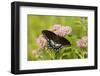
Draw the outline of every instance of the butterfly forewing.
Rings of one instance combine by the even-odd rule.
[[[47,30],[43,30],[42,33],[46,39],[53,40],[58,37],[55,36],[57,35],[52,32]]]

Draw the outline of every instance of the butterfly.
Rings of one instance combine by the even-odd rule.
[[[57,51],[58,51],[65,46],[70,46],[71,44],[68,40],[63,37],[61,37],[52,32],[47,30],[43,30],[42,33],[43,35],[46,39],[48,43],[48,48],[52,48]]]

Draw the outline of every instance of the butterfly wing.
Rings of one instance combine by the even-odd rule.
[[[56,41],[57,45],[57,49],[55,50],[59,50],[58,51],[62,48],[66,46],[69,47],[67,46],[71,46],[71,44],[67,39],[63,37],[57,36],[57,40]],[[62,46],[59,45],[60,43],[61,45]]]
[[[48,40],[48,39],[51,40],[55,40],[55,38],[57,38],[55,33],[52,32],[47,30],[43,30],[42,33],[44,37]]]
[[[69,41],[63,37],[61,37],[52,32],[47,30],[43,30],[42,33],[44,37],[45,37],[48,42],[48,47],[51,48],[52,48],[59,51],[59,49],[60,49],[64,46],[66,46],[71,45]]]
[[[60,43],[64,46],[70,46],[71,44],[68,40],[63,37],[59,37],[58,43]]]

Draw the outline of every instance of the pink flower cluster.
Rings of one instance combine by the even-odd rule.
[[[88,43],[88,39],[87,36],[85,36],[80,39],[76,41],[78,47],[83,48],[87,47]]]
[[[41,54],[44,53],[39,49],[33,49],[32,51],[32,55],[36,57],[37,57]]]
[[[60,36],[63,37],[66,35],[70,34],[72,32],[72,28],[69,26],[62,26],[58,24],[56,24],[53,26],[54,27],[49,30],[55,33],[55,34]]]
[[[47,44],[47,40],[41,35],[36,39],[37,44],[41,47],[39,48],[44,48]]]

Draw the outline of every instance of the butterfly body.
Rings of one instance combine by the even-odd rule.
[[[51,48],[56,49],[54,50],[59,50],[62,46],[62,45],[57,43],[52,40],[51,40],[49,41],[48,42],[48,47]]]
[[[43,30],[42,33],[44,37],[45,37],[48,42],[48,48],[52,48],[56,50],[57,51],[59,51],[62,47],[71,45],[69,41],[63,37],[61,37],[52,32],[47,30]]]

